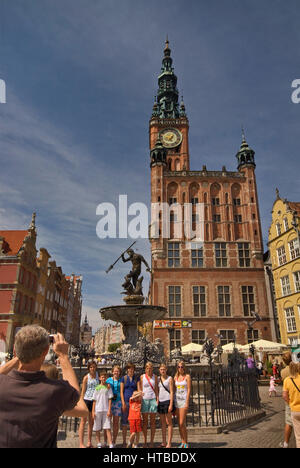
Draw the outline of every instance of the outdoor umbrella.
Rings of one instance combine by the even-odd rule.
[[[203,345],[201,345],[194,343],[189,343],[181,348],[182,355],[183,354],[188,354],[198,352],[202,352],[203,348]]]
[[[234,348],[234,347],[239,351],[241,351],[242,347],[242,345],[235,343],[235,346],[233,342],[227,344],[222,346],[222,349],[224,353],[228,353],[228,354],[233,352]]]
[[[242,346],[241,349],[246,352],[251,350],[249,349],[252,344],[255,347],[256,351],[267,352],[271,352],[280,351],[288,348],[287,346],[281,343],[273,342],[261,339],[252,343]]]

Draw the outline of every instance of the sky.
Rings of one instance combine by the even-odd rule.
[[[133,240],[129,239],[99,239],[96,234],[98,204],[106,202],[118,206],[119,195],[127,194],[129,205],[135,202],[150,203],[150,180],[148,128],[162,60],[165,40],[168,35],[179,91],[183,95],[190,126],[189,138],[191,170],[200,170],[205,163],[208,170],[219,170],[224,166],[233,172],[237,167],[235,156],[241,144],[241,126],[245,129],[247,142],[255,151],[259,203],[265,248],[267,241],[276,186],[282,197],[292,201],[300,201],[299,186],[299,139],[300,105],[292,102],[292,82],[300,77],[300,12],[298,0],[148,0],[0,0],[0,78],[6,83],[6,104],[0,104],[0,229],[25,229],[29,227],[33,211],[37,213],[38,248],[45,247],[64,272],[83,275],[83,319],[86,313],[95,332],[101,325],[99,308],[122,303],[121,284],[128,267],[119,263],[108,275],[104,272]],[[137,250],[150,262],[150,245],[147,239],[138,239]]]

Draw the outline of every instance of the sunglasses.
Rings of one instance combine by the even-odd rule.
[[[184,366],[178,366],[178,368],[184,368]]]

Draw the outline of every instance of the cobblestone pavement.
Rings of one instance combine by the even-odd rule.
[[[285,422],[285,404],[281,396],[282,387],[278,387],[278,396],[269,398],[268,387],[260,387],[260,394],[262,406],[266,413],[266,417],[255,423],[242,428],[228,431],[228,433],[214,434],[196,434],[191,431],[189,435],[189,444],[191,448],[278,448],[283,439],[283,434]],[[78,439],[78,433],[74,434],[71,431],[64,440],[59,440],[58,444],[58,448],[76,448],[79,446]],[[178,428],[174,428],[173,446],[177,447],[180,441],[179,438]],[[158,431],[155,440],[157,448],[161,442],[160,431]],[[290,448],[295,448],[295,440],[293,434],[290,443]],[[120,434],[117,441],[117,447],[121,447],[122,441]],[[92,444],[96,445],[94,435]],[[144,439],[141,434],[141,441]]]

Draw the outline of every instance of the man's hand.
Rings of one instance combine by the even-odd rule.
[[[64,356],[68,357],[68,353],[69,345],[65,340],[62,334],[58,333],[54,336],[54,338],[53,351],[57,354],[59,358],[66,357]]]

